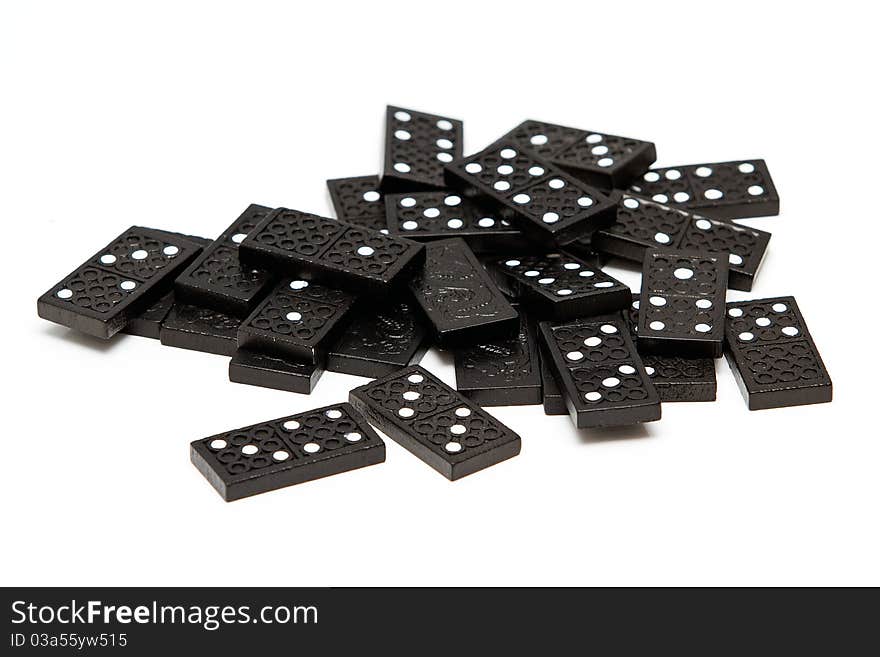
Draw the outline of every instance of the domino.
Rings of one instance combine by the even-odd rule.
[[[545,415],[568,415],[565,399],[561,391],[554,375],[547,361],[550,356],[546,356],[544,350],[540,350],[540,358],[542,385],[542,401]]]
[[[595,233],[592,246],[602,253],[641,263],[647,248],[693,249],[717,253],[727,253],[729,266],[728,286],[732,289],[750,291],[765,256],[771,233],[695,214],[624,193],[618,201],[617,221],[611,226]]]
[[[672,402],[710,402],[716,400],[717,386],[714,358],[689,358],[640,353],[646,371],[658,394],[661,403]],[[632,304],[624,316],[630,327],[632,340],[636,341],[640,300],[640,295],[633,295]]]
[[[202,249],[197,243],[168,232],[133,226],[112,241],[40,297],[37,304],[38,315],[42,318],[103,339],[109,339],[168,292],[174,279]]]
[[[631,291],[627,286],[599,269],[593,264],[564,252],[557,252],[540,255],[519,255],[501,260],[496,263],[497,270],[511,281],[511,288],[516,291],[518,299],[537,317],[559,321],[607,313],[626,308],[631,301]]]
[[[580,181],[543,159],[509,141],[498,141],[480,152],[446,165],[445,174],[447,184],[508,220],[522,231],[526,237],[548,244],[564,245],[614,223],[616,211],[616,203],[602,192]]]
[[[252,204],[215,240],[190,265],[175,282],[176,299],[185,304],[199,306],[237,317],[246,317],[257,303],[274,284],[274,279],[267,271],[243,265],[239,260],[239,246],[245,238],[272,209],[264,206]]]
[[[237,332],[242,319],[212,309],[175,302],[160,329],[159,339],[162,345],[226,356],[233,356],[237,349]]]
[[[641,301],[638,313],[637,345],[640,352],[696,358],[721,358],[723,350],[725,312],[724,308],[727,285],[728,263],[723,256],[689,250],[650,249],[645,253],[642,278]]]
[[[364,415],[370,423],[450,480],[455,480],[501,462],[519,454],[522,442],[519,436],[475,404],[419,366],[410,367],[351,391],[349,399],[352,406]]]
[[[519,322],[517,312],[506,299],[473,253],[460,237],[432,242],[426,245],[426,261],[423,269],[409,284],[417,302],[433,329],[434,337],[440,346],[462,345],[512,335],[517,329]]]
[[[459,392],[481,406],[529,405],[542,403],[542,382],[537,340],[534,324],[520,311],[519,331],[512,337],[455,349],[454,360],[456,387]]]
[[[227,502],[379,463],[385,460],[385,443],[362,416],[346,402],[244,427],[193,441],[190,452],[192,463]]]
[[[412,191],[441,188],[445,186],[443,170],[444,165],[462,156],[463,140],[463,124],[459,120],[397,107],[387,106],[386,111],[385,148],[381,187],[385,192]]]
[[[403,284],[424,261],[424,246],[409,240],[383,235],[358,226],[294,210],[279,208],[266,216],[239,245],[242,262],[274,272],[278,275],[317,281],[335,287],[342,287],[354,291],[377,294],[386,294],[392,286]]]
[[[687,165],[651,169],[630,187],[631,192],[675,208],[696,211],[716,219],[726,220],[779,214],[779,198],[765,162],[761,159]]]
[[[229,380],[233,382],[310,395],[324,370],[317,364],[278,358],[244,350],[237,350],[229,364]]]
[[[832,398],[832,382],[794,297],[786,296],[727,304],[726,343],[726,357],[749,409],[754,410],[830,402]]]
[[[242,322],[237,331],[237,343],[239,348],[280,358],[316,364],[323,363],[327,348],[344,326],[342,322],[355,302],[352,294],[300,279],[285,279],[257,306],[251,315]]]
[[[326,359],[326,370],[371,378],[381,377],[408,366],[418,364],[429,347],[428,330],[418,315],[412,301],[406,300],[394,300],[377,306],[373,304],[364,304],[354,310],[354,317],[334,346],[329,349]]]
[[[659,420],[661,416],[660,400],[631,339],[627,325],[621,317],[616,319],[587,319],[556,325],[544,321],[540,325],[541,336],[549,357],[548,363],[564,396],[569,415],[577,428],[592,428],[625,425]]]
[[[326,180],[337,219],[343,222],[360,226],[370,230],[387,234],[384,194],[379,188],[379,177],[374,175]]]
[[[527,120],[505,135],[501,140],[513,142],[521,148],[530,150],[588,184],[607,189],[627,187],[648,170],[656,159],[656,149],[654,143],[636,139],[531,120]]]
[[[429,241],[453,237],[462,237],[475,252],[481,252],[523,248],[527,245],[519,230],[513,227],[507,220],[486,212],[469,200],[456,193],[447,191],[430,191],[387,195],[385,199],[387,228],[390,234],[420,241]]]

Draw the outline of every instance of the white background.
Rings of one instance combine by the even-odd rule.
[[[0,580],[8,585],[827,584],[880,584],[878,513],[877,364],[876,25],[856,3],[701,3],[453,2],[438,3],[141,3],[4,3],[1,10],[0,199],[3,224],[3,383]],[[663,421],[637,428],[576,433],[567,417],[545,417],[538,406],[492,410],[524,437],[521,456],[452,484],[390,440],[385,464],[226,504],[188,461],[188,442],[217,432],[339,401],[364,379],[327,373],[311,397],[229,383],[226,358],[160,346],[159,342],[125,335],[104,344],[36,318],[36,297],[111,238],[133,223],[215,237],[250,202],[330,213],[325,179],[374,173],[379,168],[384,107],[387,102],[464,119],[467,151],[474,151],[527,117],[656,141],[660,165],[766,157],[782,199],[782,215],[745,221],[773,233],[769,254],[752,295],[730,292],[730,299],[795,294],[836,386],[833,404],[749,413],[723,360],[718,362],[718,403],[663,405]],[[455,380],[449,363],[431,352],[423,363],[451,384]],[[612,267],[609,272],[638,287],[635,269]]]

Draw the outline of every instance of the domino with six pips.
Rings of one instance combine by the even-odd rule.
[[[290,209],[251,205],[214,241],[157,229],[131,227],[38,299],[39,316],[107,340],[119,331],[161,339],[162,344],[229,356],[230,381],[309,395],[325,370],[376,379],[351,391],[348,401],[203,438],[192,443],[192,462],[227,501],[385,461],[385,448],[375,426],[452,481],[508,459],[520,452],[521,437],[479,406],[542,404],[547,415],[568,414],[577,428],[588,429],[655,421],[661,418],[661,401],[713,401],[716,389],[714,359],[724,352],[750,410],[832,401],[831,380],[793,296],[725,303],[726,288],[751,290],[771,234],[729,220],[778,213],[779,198],[765,163],[759,159],[649,169],[657,155],[652,142],[529,120],[474,155],[464,157],[461,121],[391,106],[386,109],[385,161],[381,175],[327,180],[337,220]],[[607,255],[643,263],[642,288],[638,296],[598,266]],[[417,364],[432,343],[453,353],[457,391]]]

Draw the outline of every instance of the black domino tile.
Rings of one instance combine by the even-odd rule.
[[[451,118],[388,105],[386,109],[385,142],[381,188],[386,192],[415,191],[445,187],[443,166],[462,156],[463,126],[461,121]]]
[[[226,356],[233,356],[237,349],[237,332],[242,320],[237,317],[207,308],[183,303],[175,302],[161,326],[159,338],[162,345]]]
[[[384,462],[385,458],[384,442],[362,416],[346,402],[272,420],[213,435],[191,443],[191,461],[225,500],[230,501]]]
[[[356,177],[333,179],[327,181],[332,203],[338,220],[346,223],[358,225],[387,235],[384,195],[379,188],[379,176],[373,175]]]
[[[238,383],[303,394],[311,394],[324,369],[318,364],[281,358],[239,349],[230,360],[228,372],[230,381]]]
[[[455,480],[515,456],[520,452],[521,441],[518,435],[474,403],[421,367],[410,367],[351,391],[349,399],[351,404],[365,416],[369,422],[450,480]]]

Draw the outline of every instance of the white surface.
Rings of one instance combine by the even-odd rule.
[[[877,168],[874,25],[856,3],[780,8],[746,1],[717,10],[702,2],[674,10],[672,4],[543,2],[421,3],[286,4],[152,3],[137,10],[120,3],[5,3],[0,11],[3,101],[0,105],[0,205],[4,224],[3,285],[4,400],[0,578],[3,584],[183,585],[544,584],[879,584],[876,322]],[[524,436],[521,456],[452,484],[389,440],[386,464],[226,504],[187,460],[191,439],[341,400],[363,379],[327,373],[311,398],[229,383],[226,358],[159,346],[157,341],[125,336],[103,345],[36,318],[36,297],[102,245],[132,223],[214,236],[252,202],[330,213],[324,179],[377,172],[386,102],[465,119],[466,150],[473,151],[527,117],[655,140],[661,165],[764,156],[782,197],[782,216],[747,221],[773,233],[769,255],[753,294],[731,293],[731,298],[795,294],[836,385],[833,404],[749,413],[724,362],[718,362],[718,403],[666,405],[661,422],[634,429],[576,433],[566,417],[545,417],[539,407],[497,408],[497,416]],[[451,383],[452,367],[432,352],[423,363]],[[637,287],[635,270],[609,269]]]

